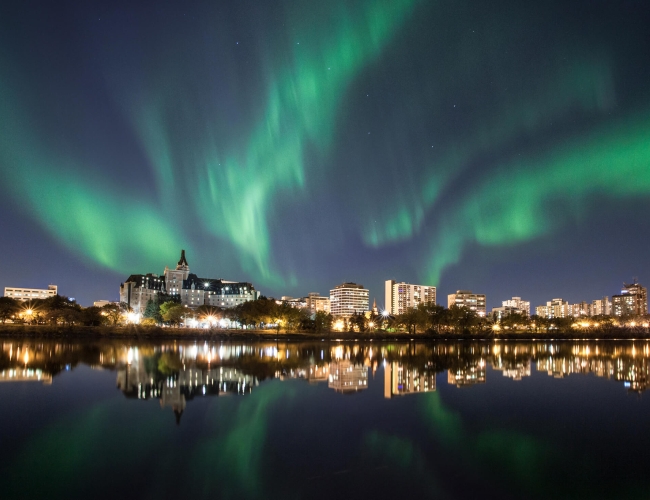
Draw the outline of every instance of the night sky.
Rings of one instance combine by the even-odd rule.
[[[345,280],[363,284],[382,307],[384,279],[438,286],[439,302],[446,305],[446,295],[460,288],[486,294],[489,308],[516,294],[538,305],[557,296],[576,303],[618,293],[624,280],[650,284],[647,261],[650,230],[650,6],[647,1],[427,1],[399,0],[111,2],[3,0],[0,9],[0,287],[59,285],[59,292],[87,305],[98,299],[118,300],[119,284],[132,273],[162,273],[165,265],[174,266],[184,247],[192,271],[200,276],[250,281],[266,296],[303,296],[312,291],[324,293]]]

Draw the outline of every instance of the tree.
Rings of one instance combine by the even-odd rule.
[[[56,296],[49,297],[43,300],[40,307],[46,320],[54,324],[72,325],[81,321],[81,307],[74,301],[65,296],[55,295]]]
[[[324,332],[328,332],[332,330],[333,318],[331,314],[324,311],[317,311],[314,316],[314,329],[317,333]]]
[[[405,312],[396,316],[397,323],[402,326],[404,326],[409,334],[415,334],[417,331],[417,325],[419,320],[418,316],[418,311],[416,308],[408,307]]]
[[[101,324],[104,317],[101,315],[102,309],[98,307],[92,306],[91,307],[85,308],[81,310],[80,319],[83,324],[87,326],[97,326]]]
[[[297,331],[301,326],[304,320],[308,318],[308,313],[303,309],[291,307],[290,305],[282,304],[279,308],[279,320],[285,327],[287,331]]]
[[[356,331],[363,333],[367,331],[368,320],[365,315],[366,314],[361,313],[357,313],[348,319],[349,325],[349,330],[353,332],[356,328]]]
[[[443,306],[435,304],[420,304],[418,307],[421,311],[425,320],[425,329],[434,331],[440,335],[440,330],[447,320],[447,311]]]
[[[177,325],[181,323],[186,313],[186,308],[180,304],[171,301],[163,303],[160,307],[160,310],[163,320],[173,325]]]
[[[102,307],[101,315],[105,318],[106,323],[111,326],[116,326],[123,322],[123,318],[124,320],[122,309],[119,304],[111,303]]]
[[[3,325],[6,321],[6,320],[12,318],[19,310],[19,305],[18,301],[10,297],[0,297],[0,321]]]
[[[462,306],[452,305],[448,310],[449,327],[450,325],[457,334],[470,333],[472,327],[478,324],[479,320],[477,313],[467,307]]]
[[[154,324],[162,323],[162,316],[160,310],[160,306],[156,300],[149,299],[146,306],[143,316],[144,319],[149,319],[153,320]]]
[[[522,330],[526,330],[530,323],[530,319],[528,317],[525,313],[521,313],[511,312],[503,317],[500,322],[502,327],[517,331]]]

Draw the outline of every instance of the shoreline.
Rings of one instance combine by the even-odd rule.
[[[252,330],[229,330],[219,329],[199,330],[191,328],[172,328],[132,326],[122,327],[99,326],[95,327],[81,326],[19,325],[5,324],[0,326],[0,337],[14,338],[19,337],[33,339],[63,339],[78,340],[121,339],[215,341],[362,341],[455,341],[463,340],[486,341],[518,341],[595,341],[650,340],[650,332],[622,328],[607,332],[603,331],[578,332],[562,333],[558,332],[548,333],[500,333],[488,332],[472,334],[434,333],[374,332],[370,333],[346,332],[323,332],[319,333],[305,332],[283,332]]]

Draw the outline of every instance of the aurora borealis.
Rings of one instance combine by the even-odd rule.
[[[642,1],[498,2],[393,0],[331,1],[325,2],[1,2],[0,19],[0,208],[3,212],[0,275],[4,286],[45,286],[51,282],[82,303],[116,298],[119,283],[132,273],[158,272],[176,262],[180,248],[186,248],[192,270],[202,275],[250,281],[266,295],[305,295],[312,290],[324,293],[343,280],[362,282],[381,303],[385,279],[437,285],[442,304],[445,295],[461,287],[488,294],[488,308],[515,294],[537,303],[559,295],[574,302],[614,294],[623,280],[650,281],[644,248],[648,245],[650,196],[650,39],[647,35],[650,7]]]

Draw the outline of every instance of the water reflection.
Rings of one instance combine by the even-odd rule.
[[[436,374],[446,372],[447,384],[460,388],[487,383],[489,366],[494,376],[499,372],[514,381],[520,381],[536,370],[555,378],[589,374],[622,382],[629,391],[645,392],[649,381],[650,342],[544,342],[382,343],[298,343],[284,342],[262,343],[127,343],[115,341],[87,342],[59,342],[10,340],[3,342],[0,357],[0,382],[20,382],[35,381],[50,385],[58,374],[82,364],[95,368],[115,370],[117,386],[127,398],[141,400],[159,399],[161,407],[172,409],[178,422],[188,403],[195,398],[249,395],[264,379],[301,379],[313,384],[324,383],[336,393],[355,394],[368,388],[369,377],[374,378],[378,365],[383,364],[384,398],[436,391]]]

